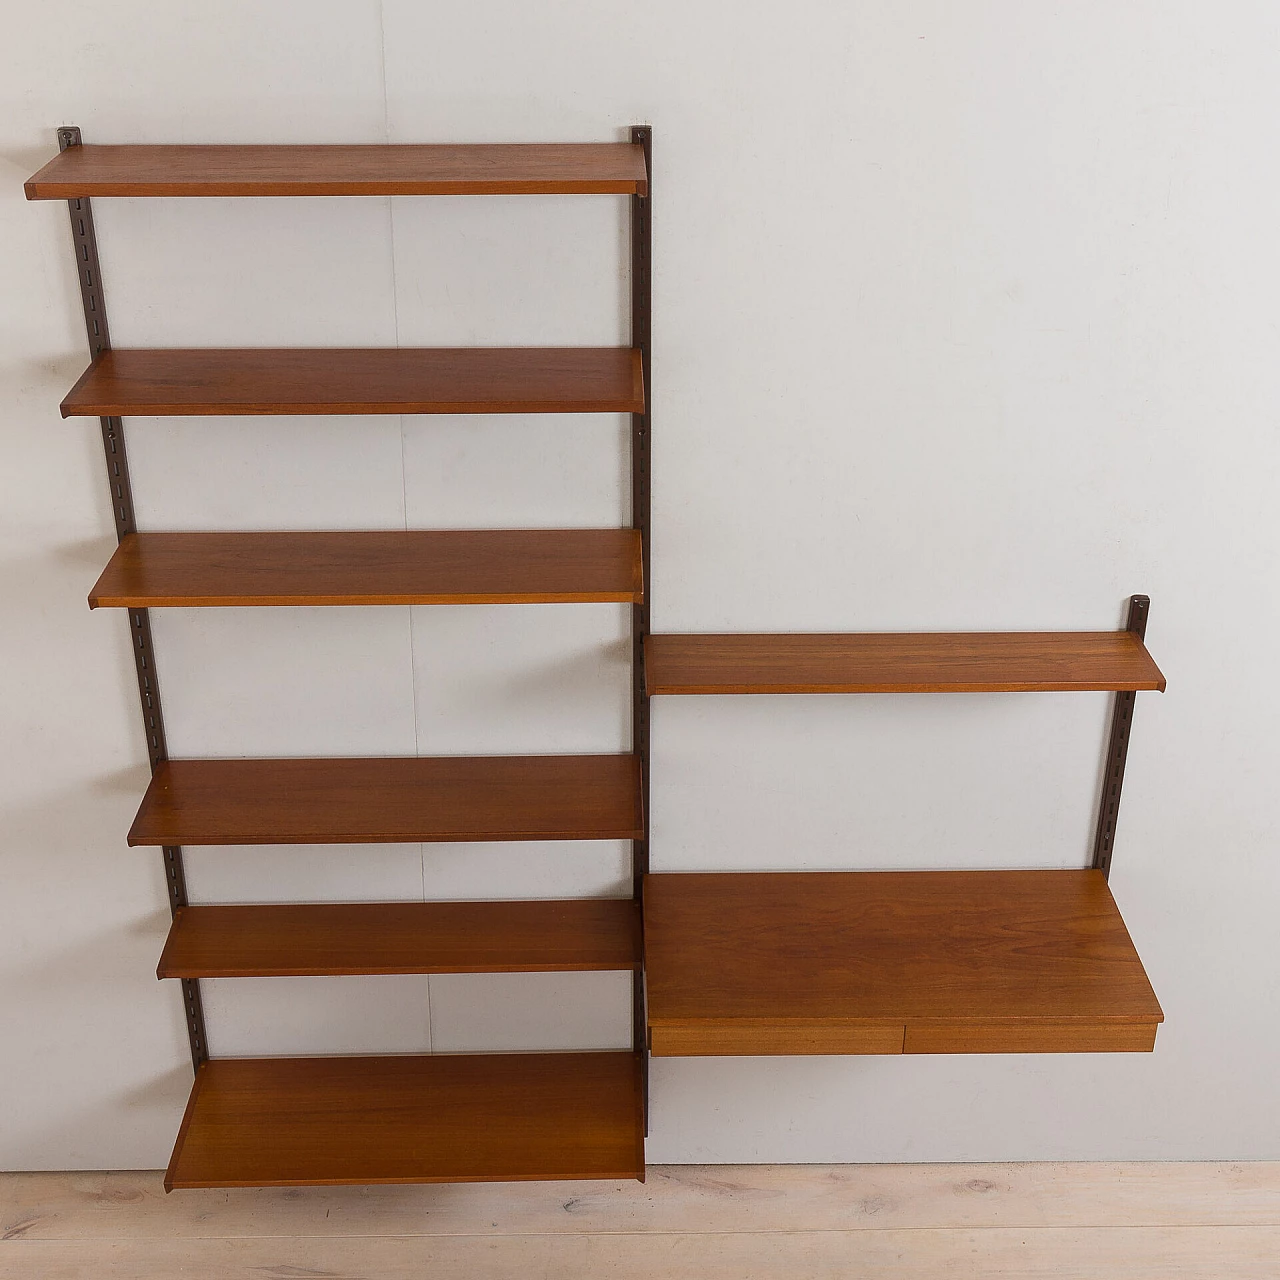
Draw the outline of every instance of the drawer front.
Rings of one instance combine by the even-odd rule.
[[[762,1019],[658,1023],[650,1026],[650,1051],[655,1056],[729,1056],[902,1054],[905,1027],[900,1023],[841,1023]]]
[[[1076,1021],[1051,1022],[966,1020],[954,1022],[924,1022],[907,1024],[903,1053],[1025,1053],[1084,1052],[1151,1052],[1154,1048],[1157,1023],[1092,1023]]]

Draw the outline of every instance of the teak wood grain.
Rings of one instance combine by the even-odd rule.
[[[472,348],[118,349],[105,352],[90,365],[61,403],[62,416],[479,414],[643,412],[644,394],[641,352],[630,348]]]
[[[61,152],[24,184],[27,200],[112,196],[167,197],[525,194],[648,194],[643,147],[632,143],[573,143],[569,144],[386,145],[78,145]]]
[[[513,1181],[586,1178],[643,1180],[644,1167],[638,1060],[631,1052],[228,1059],[207,1060],[199,1069],[165,1180],[166,1189],[203,1187]]]
[[[559,901],[411,902],[343,904],[187,906],[177,911],[157,971],[160,978],[582,971],[635,969],[639,963],[639,905],[631,899],[587,899]]]
[[[656,634],[646,637],[646,677],[650,694],[762,694],[1133,690],[1165,690],[1165,680],[1136,633],[1123,631],[1027,633]]]
[[[632,755],[575,756],[170,760],[155,771],[127,839],[131,845],[197,845],[609,839],[639,839],[643,831],[638,758]]]
[[[642,598],[641,535],[634,529],[558,530],[529,530],[165,533],[128,534],[119,544],[89,596],[90,607],[182,607],[637,602]]]
[[[654,1054],[1149,1051],[1163,1015],[1101,872],[1085,871],[1011,871],[675,874],[649,875],[644,885],[645,961],[651,1046]]]

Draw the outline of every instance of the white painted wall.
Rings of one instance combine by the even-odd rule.
[[[1171,687],[1139,704],[1113,885],[1168,1017],[1154,1055],[655,1061],[651,1160],[726,1161],[1280,1157],[1276,687],[1279,241],[1277,9],[1264,1],[1025,4],[1010,0],[765,4],[358,0],[8,4],[0,60],[0,308],[3,752],[0,769],[0,1166],[156,1166],[166,1158],[190,1078],[176,989],[151,977],[168,921],[157,855],[123,843],[146,773],[123,617],[83,605],[112,544],[95,422],[60,422],[56,405],[86,360],[63,208],[23,203],[19,183],[53,153],[55,125],[78,122],[92,142],[612,140],[645,119],[656,128],[653,617],[658,629],[1113,628],[1131,591],[1153,596],[1150,642]],[[1103,697],[1011,696],[662,700],[655,705],[654,863],[658,869],[1083,865],[1096,796],[1106,703]],[[621,199],[99,202],[105,276],[116,344],[608,343],[625,339]],[[173,751],[208,754],[612,750],[626,744],[625,617],[602,607],[164,612],[154,620]],[[145,528],[596,525],[626,518],[623,422],[602,418],[131,421],[139,515]],[[625,979],[587,975],[209,983],[210,1040],[219,1052],[613,1045],[626,1037]],[[558,895],[623,889],[623,846],[193,850],[191,888],[200,901]]]

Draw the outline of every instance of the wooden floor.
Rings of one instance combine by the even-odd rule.
[[[0,1277],[28,1280],[155,1280],[187,1275],[208,1280],[314,1277],[324,1280],[537,1280],[566,1277],[794,1280],[812,1277],[966,1280],[993,1277],[1143,1280],[1273,1280],[1280,1275],[1280,1163],[849,1166],[652,1166],[646,1183],[566,1183],[162,1192],[160,1173],[0,1174]]]

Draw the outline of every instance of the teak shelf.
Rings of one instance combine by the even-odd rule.
[[[423,530],[328,532],[133,533],[125,535],[89,596],[90,607],[178,607],[639,602],[643,596],[642,547],[636,530],[544,530]]]
[[[637,904],[628,898],[558,901],[404,902],[345,904],[188,906],[176,914],[157,970],[160,978],[585,971],[637,969],[640,964],[640,929]]]
[[[1068,871],[824,872],[649,875],[644,894],[647,985],[651,1050],[655,1055],[852,1054],[1140,1051],[1152,1049],[1161,1010],[1100,870]]]
[[[643,832],[641,761],[634,755],[168,760],[157,766],[128,836],[130,845],[198,845],[434,842],[637,839]]]
[[[482,414],[644,412],[644,391],[641,352],[629,348],[309,349],[261,349],[131,349],[106,351],[93,362],[61,403],[62,416]]]
[[[567,1179],[644,1179],[639,1057],[629,1052],[335,1057],[212,1060],[201,1063],[165,1181],[166,1188]]]
[[[196,1079],[164,1185],[180,1187],[643,1177],[649,1051],[660,1055],[989,1053],[1150,1051],[1162,1013],[1107,885],[1136,693],[1165,687],[1144,643],[1149,600],[1134,595],[1121,632],[700,635],[649,635],[651,328],[651,129],[636,125],[625,144],[336,146],[83,146],[78,128],[59,129],[60,154],[26,184],[28,199],[67,199],[91,363],[62,404],[62,415],[100,418],[118,547],[90,595],[90,605],[127,609],[152,779],[127,839],[162,848],[173,923],[157,973],[180,981]],[[1115,699],[1089,870],[648,875],[650,698],[656,695],[999,692],[1112,690]],[[108,326],[90,197],[625,194],[631,207],[631,341],[618,348],[113,350]],[[169,760],[148,615],[151,607],[343,606],[619,602],[632,608],[632,749],[628,754],[576,756]],[[123,415],[546,413],[630,414],[631,525],[603,530],[140,532],[135,525]],[[212,977],[608,970],[632,971],[633,1048],[620,1052],[210,1059],[199,982]],[[183,845],[626,839],[632,841],[631,899],[191,906],[186,890]]]
[[[756,694],[1163,690],[1166,682],[1137,634],[1128,631],[1113,632],[993,633],[649,635],[646,644],[646,677],[650,694]]]
[[[424,195],[648,194],[646,146],[635,141],[621,144],[339,145],[76,145],[66,147],[24,185],[29,200],[69,200],[99,196],[158,197],[187,196],[210,197]]]

